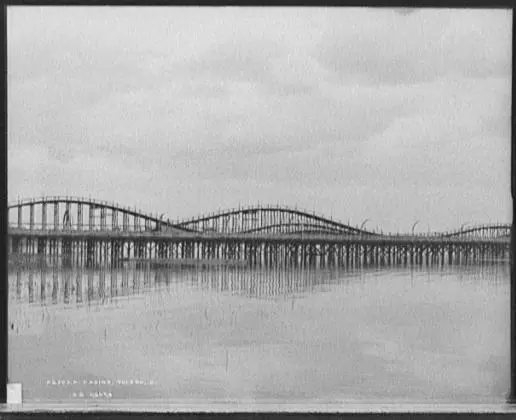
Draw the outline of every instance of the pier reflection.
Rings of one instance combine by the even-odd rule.
[[[381,265],[357,268],[311,269],[280,268],[272,269],[263,268],[257,269],[238,267],[172,268],[153,268],[148,264],[141,268],[124,268],[112,269],[108,268],[90,269],[36,268],[17,267],[9,269],[9,297],[10,301],[35,305],[82,305],[94,302],[107,303],[120,298],[164,291],[173,292],[174,288],[187,287],[213,293],[227,293],[255,299],[273,299],[308,293],[331,283],[361,282],[365,277],[375,273],[395,276],[397,272],[406,274],[409,269],[413,276],[428,273],[429,281],[436,278],[435,274],[457,273],[460,279],[470,282],[496,282],[509,277],[510,265],[498,262],[464,266],[430,267],[385,266]]]

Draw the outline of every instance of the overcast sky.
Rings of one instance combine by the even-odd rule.
[[[510,185],[511,13],[504,10],[434,10],[323,8],[227,8],[12,7],[8,9],[8,200],[45,195],[75,195],[115,201],[175,219],[242,205],[268,203],[295,206],[358,225],[368,217],[366,228],[382,227],[385,231],[408,231],[416,220],[420,220],[416,231],[453,229],[464,223],[507,222],[512,220]]]

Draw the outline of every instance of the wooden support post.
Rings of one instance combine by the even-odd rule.
[[[54,230],[58,230],[59,228],[59,204],[60,203],[56,202],[54,204]]]
[[[42,204],[42,217],[41,226],[44,231],[47,227],[47,204],[48,203],[44,202]]]
[[[29,229],[32,230],[35,228],[34,221],[34,203],[31,203],[29,206],[30,216]]]
[[[78,203],[77,212],[77,229],[78,231],[82,231],[83,227],[83,205],[82,203]]]

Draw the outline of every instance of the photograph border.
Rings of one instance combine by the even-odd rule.
[[[2,162],[5,173],[2,179],[2,205],[1,216],[2,232],[0,246],[1,253],[0,266],[5,279],[0,284],[0,334],[1,339],[0,358],[0,398],[0,415],[10,418],[34,418],[34,412],[38,412],[37,416],[54,413],[53,417],[63,415],[68,417],[87,412],[96,417],[125,418],[130,415],[146,418],[152,413],[164,416],[174,412],[174,417],[183,416],[193,417],[211,416],[217,413],[227,413],[228,409],[219,410],[212,406],[206,406],[207,410],[190,410],[186,407],[178,410],[168,406],[159,407],[155,401],[145,408],[140,404],[130,404],[114,407],[107,404],[86,406],[82,404],[50,406],[52,404],[22,404],[19,408],[6,405],[8,376],[8,212],[7,176],[8,128],[7,114],[8,110],[7,96],[8,88],[7,63],[7,8],[22,6],[127,6],[246,6],[270,6],[265,2],[198,2],[170,2],[153,0],[149,2],[141,1],[104,2],[96,1],[47,1],[28,0],[26,1],[10,1],[1,7],[1,22],[4,39],[2,56],[4,65],[2,131],[4,138],[2,142]],[[335,410],[326,410],[311,406],[305,409],[280,412],[270,409],[238,412],[239,418],[253,418],[257,416],[289,416],[294,415],[298,418],[313,418],[314,412],[324,415],[350,416],[364,418],[375,418],[381,413],[394,415],[398,418],[407,416],[412,418],[442,415],[469,418],[473,415],[485,416],[487,412],[491,418],[513,417],[516,412],[516,279],[512,259],[515,237],[514,229],[512,229],[511,242],[510,330],[511,334],[511,389],[508,395],[507,407],[498,409],[487,405],[462,407],[458,405],[448,404],[441,406],[433,404],[410,404],[389,408],[389,404],[372,405],[368,407]],[[511,9],[512,3],[507,2],[485,3],[481,4],[466,2],[425,2],[410,6],[405,3],[373,2],[367,4],[355,2],[327,2],[323,4],[315,2],[284,2],[271,4],[275,6],[290,6],[397,7],[446,7],[504,9]],[[514,216],[515,209],[516,179],[515,169],[516,143],[514,134],[515,122],[512,116],[511,123],[511,192]],[[512,85],[514,91],[514,70],[516,63],[514,56],[515,31],[514,26],[514,8],[513,13],[512,46],[512,64],[513,68]],[[513,116],[515,109],[513,97],[511,97]],[[104,411],[109,407],[110,411]]]

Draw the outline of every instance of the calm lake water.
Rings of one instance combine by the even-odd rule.
[[[503,403],[509,389],[510,345],[509,331],[510,309],[510,269],[508,263],[478,266],[419,268],[367,268],[353,271],[321,270],[255,270],[238,268],[176,269],[129,268],[112,270],[10,269],[9,277],[9,382],[22,382],[24,402],[44,401],[165,399],[171,402],[222,401],[255,402],[343,403],[351,401],[450,402]]]

